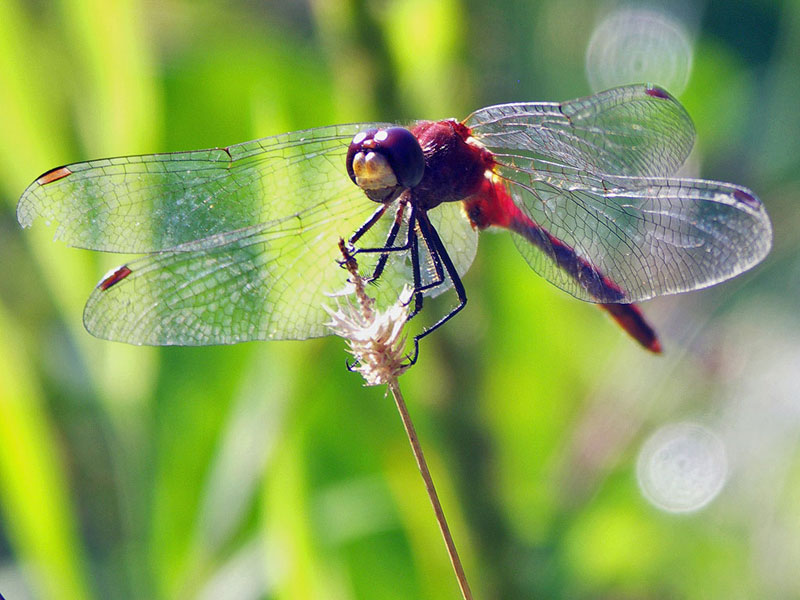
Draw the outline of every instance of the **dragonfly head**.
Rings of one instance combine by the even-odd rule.
[[[351,180],[363,190],[370,199],[377,202],[386,202],[395,197],[398,191],[416,186],[423,178],[425,163],[424,155],[417,139],[408,129],[397,127],[384,129],[371,129],[357,133],[349,147],[346,160],[346,167]]]

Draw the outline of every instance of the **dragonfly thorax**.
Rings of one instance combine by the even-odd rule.
[[[425,162],[425,170],[422,179],[413,191],[414,202],[421,209],[428,210],[445,202],[455,202],[465,200],[480,190],[486,174],[493,167],[494,163],[491,153],[472,139],[470,129],[463,124],[453,120],[443,120],[435,122],[421,122],[412,129],[422,149]]]

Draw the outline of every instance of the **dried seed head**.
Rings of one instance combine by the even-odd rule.
[[[374,300],[363,294],[363,283],[356,283],[358,306],[348,301],[337,303],[337,309],[325,307],[332,319],[327,325],[334,333],[347,340],[349,352],[355,357],[356,361],[352,369],[362,374],[367,385],[381,385],[394,380],[409,367],[405,349],[407,338],[403,331],[408,315],[412,289],[405,286],[397,301],[384,312],[374,309]]]
[[[331,316],[331,320],[327,325],[334,333],[347,340],[349,351],[357,359],[350,369],[362,373],[367,385],[387,384],[394,381],[410,366],[404,351],[407,338],[402,332],[409,315],[409,302],[414,291],[407,286],[403,289],[397,302],[386,310],[382,312],[375,309],[375,300],[366,294],[364,278],[360,276],[356,259],[344,240],[339,239],[339,248],[343,258],[342,264],[351,275],[349,282],[353,287],[352,292],[356,298],[357,304],[347,301],[343,304],[337,299],[337,308],[323,307]]]

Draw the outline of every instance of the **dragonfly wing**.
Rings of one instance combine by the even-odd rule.
[[[343,188],[353,187],[345,168],[345,156],[352,136],[365,128],[380,126],[376,124],[354,124],[299,131],[217,149],[93,160],[54,169],[41,176],[26,189],[19,202],[17,212],[19,222],[26,227],[39,217],[57,224],[55,237],[73,246],[111,252],[142,253],[161,251],[192,241],[269,222],[306,209],[317,204],[329,204],[341,198]]]
[[[760,262],[771,249],[772,225],[762,203],[748,189],[721,182],[688,179],[597,176],[572,169],[559,169],[522,157],[504,156],[498,164],[497,171],[520,210],[536,230],[527,232],[520,228],[514,242],[533,269],[557,286],[582,300],[611,303],[633,303],[657,296],[703,288],[733,277]]]
[[[661,177],[672,175],[686,160],[694,142],[695,132],[690,118],[680,103],[662,89],[647,85],[632,85],[607,90],[591,96],[562,103],[516,103],[492,106],[475,111],[465,122],[476,139],[494,152],[530,153],[531,157],[583,170],[624,176]]]
[[[101,338],[147,345],[195,345],[228,344],[251,340],[304,339],[329,334],[324,324],[330,319],[322,306],[335,304],[331,296],[346,290],[348,274],[334,262],[341,258],[337,244],[339,236],[351,232],[366,219],[373,207],[365,212],[363,193],[351,184],[338,211],[330,213],[328,205],[320,205],[272,222],[216,235],[146,256],[118,269],[98,285],[88,300],[84,313],[84,324],[91,333]],[[386,235],[387,219],[374,226],[376,239]],[[376,258],[360,254],[359,261],[366,270],[370,269]]]
[[[337,266],[339,232],[346,236],[366,220],[363,193],[352,185],[340,210],[331,215],[320,206],[274,222],[212,236],[144,257],[116,270],[98,285],[88,300],[84,313],[84,325],[96,337],[135,344],[156,345],[196,345],[229,344],[252,340],[303,339],[327,335],[329,316],[322,306],[336,304],[334,298],[348,289],[347,272]],[[408,252],[391,254],[383,276],[368,292],[383,306],[396,300],[403,285],[412,281]],[[443,217],[442,232],[453,246],[459,270],[466,271],[475,252],[477,234],[468,227],[451,226]],[[392,219],[382,219],[363,238],[367,244],[380,244],[386,239]],[[370,274],[379,255],[361,253],[358,258],[362,273]]]
[[[452,202],[442,204],[434,210],[430,211],[429,218],[436,230],[459,275],[463,277],[471,265],[477,252],[478,232],[472,227],[463,211],[461,203]],[[445,284],[432,289],[430,295],[437,296],[453,286],[449,277]],[[425,263],[428,280],[432,277],[434,268],[430,260]]]

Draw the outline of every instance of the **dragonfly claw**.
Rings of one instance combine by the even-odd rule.
[[[413,354],[406,354],[407,363],[404,363],[403,366],[404,368],[408,368],[414,365],[417,361],[419,357],[419,340],[416,336],[414,339],[414,347]]]

